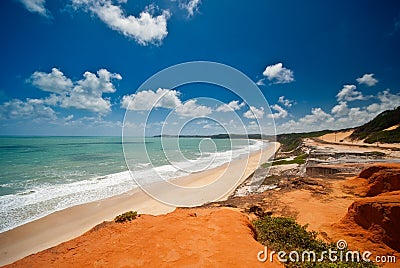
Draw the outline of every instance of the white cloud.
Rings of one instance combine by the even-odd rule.
[[[354,85],[344,85],[344,86],[339,92],[336,96],[338,101],[341,101],[345,100],[346,101],[363,100],[367,99],[367,97],[363,96],[362,92],[356,90],[356,86]]]
[[[157,16],[153,16],[154,6],[149,6],[136,17],[132,15],[125,15],[120,5],[114,5],[111,0],[72,0],[74,8],[82,7],[96,15],[109,27],[127,37],[132,38],[140,45],[156,44],[160,44],[167,35],[168,34],[167,27],[167,21],[170,16],[170,12],[167,10],[163,10],[161,14]]]
[[[282,63],[278,63],[276,64],[267,66],[263,74],[266,78],[272,82],[272,83],[277,84],[289,83],[294,81],[294,76],[292,71],[284,67]]]
[[[252,121],[247,125],[246,129],[251,131],[258,130],[258,132],[260,131],[260,127],[257,123],[256,121]]]
[[[281,118],[286,118],[288,114],[288,112],[280,106],[276,104],[275,104],[271,106],[270,106],[273,110],[277,111],[276,113],[268,114],[268,118],[272,118],[276,119]]]
[[[195,123],[198,125],[202,125],[207,124],[210,122],[207,120],[199,120]]]
[[[51,13],[45,8],[45,4],[46,0],[20,0],[20,1],[24,6],[27,10],[33,13],[37,13],[43,16],[48,18],[51,17]]]
[[[373,74],[365,74],[361,77],[356,79],[359,84],[364,84],[370,87],[376,85],[374,84],[378,83],[378,80],[373,77],[375,75]]]
[[[216,111],[219,112],[228,112],[238,110],[242,108],[245,104],[244,102],[243,102],[239,104],[239,101],[235,100],[234,100],[226,104],[222,104],[221,106],[217,107]]]
[[[278,100],[278,102],[282,104],[286,107],[291,107],[295,102],[293,100],[285,99],[285,96],[280,96]]]
[[[347,116],[342,117],[336,120],[334,126],[333,124],[331,128],[348,128],[356,126],[359,126],[369,121],[374,118],[376,114],[368,112],[368,111],[361,107],[354,107],[349,109]]]
[[[28,81],[33,85],[44,91],[56,93],[60,94],[71,90],[73,86],[73,82],[69,78],[65,77],[61,71],[56,68],[52,68],[52,72],[50,73],[39,72],[37,71],[33,73]]]
[[[291,120],[281,125],[277,126],[278,132],[285,132],[289,133],[294,132],[311,131],[325,129],[330,127],[334,119],[331,115],[326,113],[320,108],[314,108],[311,110],[311,114],[308,114],[301,118],[297,121]]]
[[[116,90],[111,80],[115,79],[119,80],[122,79],[121,75],[116,73],[111,73],[105,69],[100,69],[97,73],[97,75],[90,72],[84,72],[84,78],[75,82],[64,76],[64,74],[56,68],[53,68],[51,73],[35,72],[28,81],[41,90],[55,93],[41,100],[44,104],[66,108],[74,108],[88,110],[94,112],[105,113],[111,111],[111,104],[109,99],[103,98],[103,93],[114,93]]]
[[[141,91],[135,94],[127,95],[123,96],[121,103],[121,107],[130,110],[137,110],[148,111],[154,108],[159,108],[159,107],[172,109],[182,104],[179,98],[180,93],[175,90],[164,89],[158,88],[155,92],[151,90]]]
[[[291,120],[283,124],[277,126],[278,132],[282,133],[285,132],[303,132],[327,129],[338,129],[349,128],[359,126],[371,120],[383,111],[396,108],[400,105],[400,93],[396,94],[392,94],[389,90],[384,90],[383,92],[379,92],[375,98],[379,101],[362,107],[348,107],[348,103],[345,101],[341,101],[331,109],[331,114],[326,113],[320,108],[312,109],[311,114],[306,115],[296,121],[295,120]]]
[[[98,131],[95,133],[109,134],[115,135],[119,133],[122,127],[122,122],[113,120],[111,121],[104,120],[103,116],[86,116],[73,120],[74,116],[70,115],[63,118],[63,122],[57,122],[60,123],[71,128],[78,129],[84,133],[93,133],[93,130]],[[125,122],[125,127],[130,124]],[[86,132],[89,130],[91,132]],[[89,134],[84,134],[87,135]]]
[[[198,7],[201,3],[201,0],[190,0],[186,3],[181,3],[179,6],[180,8],[185,9],[188,13],[188,17],[192,17],[196,11],[197,13],[198,11]]]
[[[261,86],[265,86],[265,82],[264,84],[265,78],[261,78],[263,79],[259,79],[256,83],[256,85]]]
[[[357,107],[349,108],[347,106],[348,112],[339,117],[338,113],[332,115],[325,112],[320,108],[312,109],[311,113],[297,120],[291,120],[281,125],[278,125],[277,128],[279,133],[286,132],[288,133],[293,132],[305,132],[322,130],[327,129],[340,129],[349,128],[362,125],[372,119],[377,115],[377,114],[368,112],[365,108],[361,107]],[[343,104],[342,108],[345,106]]]
[[[263,107],[257,108],[253,106],[250,106],[250,109],[243,114],[244,117],[251,119],[259,119],[263,118],[264,114],[264,109]]]
[[[69,115],[64,118],[65,121],[69,121],[73,119],[74,117],[74,115],[72,114]]]
[[[51,94],[51,95],[43,99],[43,101],[46,105],[53,106],[58,106],[58,105],[60,101],[60,95],[55,94]]]
[[[212,109],[209,107],[202,105],[197,104],[197,100],[192,99],[177,107],[176,108],[176,113],[182,116],[187,117],[202,117],[208,115],[212,113]]]
[[[186,117],[200,117],[208,115],[212,113],[212,109],[206,106],[197,104],[197,100],[192,99],[184,103],[183,104],[179,98],[180,94],[181,93],[175,90],[164,89],[158,88],[155,92],[151,90],[141,91],[135,94],[127,95],[123,96],[121,103],[121,107],[129,110],[144,111],[148,111],[154,108],[160,108],[175,109],[175,111],[178,115]]]
[[[397,108],[400,104],[400,93],[396,94],[392,94],[389,89],[388,89],[378,93],[377,98],[380,102],[371,104],[366,108],[369,112],[378,114],[386,110]]]
[[[339,104],[338,104],[332,108],[331,113],[335,115],[337,117],[345,116],[349,111],[347,104],[348,103],[344,101],[340,101]]]
[[[14,99],[6,102],[0,105],[0,119],[38,119],[55,120],[57,117],[55,111],[51,108],[44,105],[43,100],[39,99],[31,99],[27,98],[25,102],[18,99]]]
[[[211,129],[216,127],[216,125],[214,124],[205,124],[204,126],[203,124],[203,129]]]
[[[310,115],[306,115],[305,117],[300,119],[300,122],[307,124],[310,124],[322,122],[331,122],[334,120],[333,117],[325,112],[320,108],[313,108]]]
[[[371,104],[367,107],[367,109],[368,111],[372,113],[375,113],[381,110],[382,106],[381,108],[381,104],[375,103]]]
[[[102,97],[103,93],[114,93],[116,90],[110,79],[116,79],[120,80],[123,78],[118,74],[113,74],[105,69],[100,69],[97,73],[97,75],[90,72],[84,72],[84,79],[78,81],[71,92],[69,92],[69,95],[62,96],[60,99],[60,106],[64,108],[72,108],[83,109],[88,110],[94,112],[105,113],[111,111],[111,104],[109,99],[105,99]]]

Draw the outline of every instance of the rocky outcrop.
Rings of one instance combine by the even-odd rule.
[[[382,193],[400,190],[400,165],[376,165],[368,168],[364,170],[360,173],[358,177],[361,178],[367,179],[368,182],[366,192],[366,196],[374,196],[378,195]]]
[[[384,193],[374,197],[369,197],[356,201],[349,207],[348,212],[344,219],[342,221],[343,223],[347,222],[348,223],[353,221],[364,229],[371,232],[371,239],[377,241],[381,241],[396,251],[400,251],[400,191],[394,191],[396,192]]]
[[[370,233],[369,239],[374,242],[382,242],[400,253],[400,164],[391,164],[389,165],[374,165],[362,171],[356,180],[364,185],[359,190],[364,192],[365,197],[358,200],[351,204],[345,217],[341,220],[341,224],[350,226],[357,225]],[[367,180],[364,182],[360,179]]]

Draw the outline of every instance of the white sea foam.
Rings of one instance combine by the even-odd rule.
[[[28,190],[24,190],[15,194],[0,196],[0,233],[15,227],[42,217],[56,211],[69,207],[105,198],[126,192],[127,190],[132,189],[136,186],[128,171],[122,172],[64,184],[42,184],[39,186],[35,186]]]
[[[49,183],[37,185],[33,184],[18,193],[0,196],[0,233],[39,218],[43,217],[53,212],[77,205],[102,199],[123,193],[137,187],[128,170],[116,173],[73,182],[54,184]],[[229,151],[204,154],[195,160],[176,163],[173,165],[164,165],[152,168],[149,163],[140,163],[136,164],[137,170],[132,171],[134,177],[139,178],[147,183],[151,183],[161,179],[170,179],[187,175],[191,173],[200,171],[198,167],[205,169],[215,168],[224,164],[234,159],[258,150],[268,145],[261,141],[254,141],[254,143],[248,146],[239,146]],[[154,177],[154,170],[160,177]]]

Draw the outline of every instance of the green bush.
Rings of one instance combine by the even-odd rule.
[[[397,128],[393,130],[376,132],[370,135],[365,139],[365,143],[369,143],[369,144],[377,142],[384,143],[400,143],[400,127]]]
[[[272,165],[274,166],[279,165],[296,164],[304,164],[305,162],[305,160],[308,156],[308,154],[302,154],[297,156],[292,160],[277,160],[273,161]]]
[[[378,115],[372,120],[365,124],[355,129],[355,130],[350,136],[351,139],[355,139],[359,140],[367,138],[366,143],[372,143],[377,141],[377,137],[381,142],[387,142],[389,143],[398,142],[400,133],[399,131],[389,131],[385,133],[384,130],[400,123],[400,106],[393,110],[387,110],[383,112]],[[379,135],[383,135],[380,138]]]
[[[136,211],[129,211],[115,217],[114,221],[118,223],[120,223],[134,220],[138,216]]]
[[[290,218],[265,216],[264,218],[254,221],[254,224],[257,236],[257,240],[277,252],[281,251],[285,251],[287,254],[292,251],[296,251],[300,254],[304,251],[315,251],[318,260],[323,251],[334,250],[338,250],[334,243],[329,244],[317,238],[318,232],[307,231],[307,225],[301,226],[295,220]],[[303,262],[290,262],[290,260],[284,264],[287,267],[349,267],[353,268],[364,267],[376,267],[373,263],[365,262],[355,263],[357,262],[332,262],[326,257],[323,262],[313,262],[309,261]]]

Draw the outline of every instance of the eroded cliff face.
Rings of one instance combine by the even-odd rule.
[[[358,177],[366,179],[368,184],[366,186],[365,195],[370,197],[378,195],[382,193],[395,191],[400,190],[400,165],[392,164],[388,164],[386,165],[378,165],[372,166],[364,170],[360,173]]]
[[[400,164],[388,164],[384,165],[375,165],[365,169],[359,175],[356,179],[360,184],[358,188],[361,196],[367,196],[352,203],[349,207],[348,212],[340,223],[349,226],[356,224],[365,230],[369,232],[368,239],[376,243],[381,241],[388,246],[398,252],[400,251]]]

